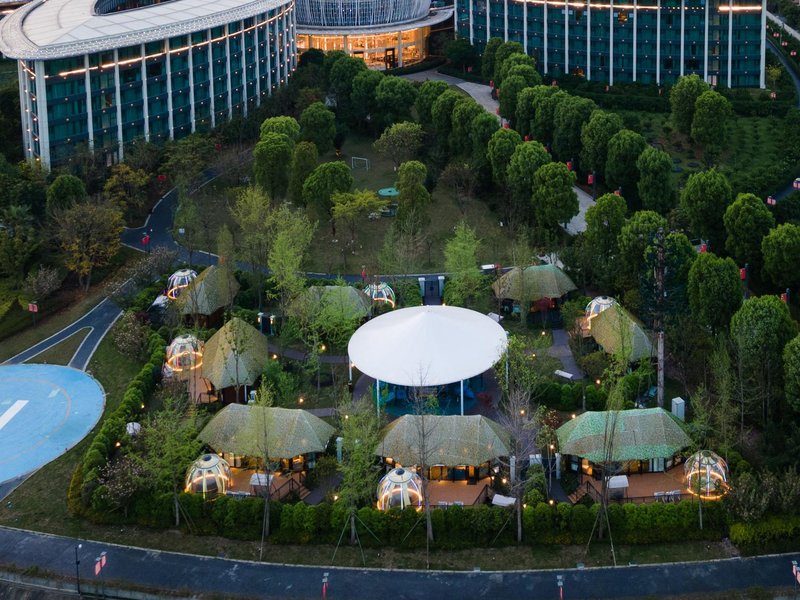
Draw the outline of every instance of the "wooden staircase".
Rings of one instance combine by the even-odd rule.
[[[573,505],[579,502],[584,496],[588,495],[596,502],[600,503],[600,494],[589,481],[584,481],[573,493],[568,496],[569,500]]]

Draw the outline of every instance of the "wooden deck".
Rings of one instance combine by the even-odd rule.
[[[273,473],[270,490],[270,496],[272,500],[281,500],[294,490],[302,498],[304,494],[308,496],[308,491],[303,484],[305,478],[303,473],[293,473],[289,476]],[[232,485],[230,491],[237,494],[246,495],[264,495],[265,490],[254,488],[250,485],[251,478],[257,471],[249,468],[239,468],[231,467],[232,481]],[[262,471],[258,472],[263,479],[264,475]]]
[[[678,465],[665,472],[628,475],[628,487],[620,501],[639,503],[663,500],[677,500],[691,496],[685,486],[684,472],[683,465]],[[581,482],[581,488],[587,482],[600,494],[602,482],[593,478],[583,475]],[[668,494],[673,491],[672,495]]]
[[[428,490],[430,501],[430,506],[435,507],[449,505],[459,504],[465,506],[475,506],[484,503],[487,498],[488,491],[488,487],[491,481],[489,477],[477,481],[476,484],[470,485],[465,481],[430,481],[428,484]]]

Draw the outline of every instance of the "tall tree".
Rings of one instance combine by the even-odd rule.
[[[680,202],[689,219],[692,231],[709,241],[713,249],[722,248],[725,241],[725,233],[723,221],[723,216],[733,198],[732,188],[726,176],[712,168],[711,170],[696,173],[690,176],[681,194]]]
[[[640,211],[635,213],[622,227],[617,239],[617,244],[621,263],[617,270],[617,284],[619,288],[624,290],[638,288],[639,275],[643,267],[645,249],[652,241],[660,228],[667,229],[667,221],[660,215],[652,211]]]
[[[470,97],[462,99],[455,104],[451,120],[451,129],[449,140],[450,156],[454,157],[458,156],[467,157],[471,155],[473,142],[471,136],[471,128],[474,118],[485,111],[481,106]]]
[[[427,222],[427,210],[431,197],[425,186],[427,175],[427,170],[424,164],[418,161],[408,161],[401,164],[398,173],[397,188],[399,192],[398,201],[398,210],[397,219],[415,230],[421,230]]]
[[[534,215],[537,225],[545,230],[554,229],[560,224],[564,224],[570,221],[579,211],[579,203],[573,187],[577,176],[562,163],[553,162],[543,165],[534,173],[534,191],[532,197]]]
[[[489,183],[492,176],[491,162],[488,158],[488,145],[494,134],[500,127],[499,123],[496,117],[486,112],[481,112],[473,120],[470,128],[470,132],[473,144],[472,151],[472,158],[471,162],[481,183]]]
[[[619,115],[601,110],[594,110],[588,120],[581,126],[581,167],[588,171],[594,171],[598,175],[604,177],[608,150],[608,143],[613,136],[623,129],[623,122]]]
[[[523,52],[515,52],[515,53],[508,55],[503,61],[498,70],[494,83],[496,87],[500,87],[505,79],[513,68],[520,66],[528,67],[535,72],[535,60]],[[541,83],[541,80],[537,83],[533,83],[529,85],[535,85]]]
[[[800,268],[798,268],[798,259],[800,259],[800,225],[787,223],[777,227],[769,232],[763,239],[761,247],[764,261],[764,271],[771,281],[778,286],[796,289],[800,286]]]
[[[300,125],[294,117],[288,116],[276,116],[265,119],[260,126],[260,135],[262,139],[266,134],[273,133],[286,135],[293,145],[300,140]]]
[[[141,209],[147,200],[147,188],[150,182],[150,175],[142,170],[134,170],[125,163],[120,163],[112,167],[110,176],[106,181],[103,189],[106,199],[110,202],[119,206],[124,210],[128,208]]]
[[[65,266],[71,271],[77,274],[81,288],[88,292],[93,270],[108,263],[120,248],[120,238],[123,228],[122,215],[117,208],[109,205],[84,202],[80,203],[61,213],[58,219],[59,225],[57,236],[64,255]]]
[[[337,192],[332,195],[332,215],[335,220],[346,223],[351,233],[351,241],[355,243],[358,227],[369,214],[378,212],[387,205],[388,199],[379,197],[373,190],[362,189],[351,192]]]
[[[520,92],[527,87],[527,83],[523,77],[519,75],[513,75],[505,79],[498,91],[499,97],[499,101],[500,115],[511,122],[516,117],[517,97]]]
[[[301,271],[305,257],[314,234],[315,227],[304,214],[298,211],[293,211],[285,205],[271,214],[271,229],[275,232],[267,263],[271,273],[271,278],[281,310],[281,318],[284,318],[291,303],[304,289],[304,277]]]
[[[783,361],[785,388],[786,399],[790,407],[796,412],[800,412],[800,334],[786,344],[783,351]]]
[[[350,115],[352,108],[351,97],[353,82],[356,76],[363,71],[368,69],[362,58],[345,56],[335,61],[331,66],[328,77],[330,88],[334,95],[336,100],[337,108],[347,115]]]
[[[86,190],[83,183],[79,178],[72,175],[64,174],[56,177],[46,190],[47,214],[52,215],[69,208],[78,203],[83,201],[87,196]]]
[[[753,268],[758,268],[762,263],[761,247],[763,238],[775,225],[775,220],[771,212],[759,198],[752,194],[739,194],[734,202],[727,207],[723,217],[723,221],[727,237],[725,247],[735,260],[741,264],[749,263]]]
[[[550,86],[540,86],[535,86],[527,87],[519,92],[517,96],[516,112],[513,121],[516,129],[521,136],[529,139],[532,134],[531,123],[535,115],[536,106],[539,96],[539,88],[543,87],[550,88]]]
[[[597,109],[597,105],[591,100],[575,96],[571,96],[557,105],[554,115],[553,154],[557,159],[565,162],[571,160],[580,160],[582,126],[589,122],[592,112]]]
[[[476,48],[471,45],[469,41],[463,38],[459,38],[454,40],[449,41],[446,46],[446,57],[454,67],[462,70],[462,72],[467,72],[467,69],[472,67],[478,61],[478,53]]]
[[[291,161],[293,150],[293,145],[289,137],[284,134],[269,132],[263,134],[253,151],[253,168],[256,183],[269,194],[271,198],[276,199],[282,198],[287,193],[289,171],[287,167]]]
[[[445,260],[445,271],[450,274],[445,290],[445,300],[449,305],[465,306],[473,302],[481,286],[482,277],[478,264],[477,254],[480,242],[474,230],[462,220],[456,227],[452,238],[446,242],[444,250]]]
[[[501,71],[505,60],[513,54],[524,53],[524,49],[521,43],[514,41],[504,41],[497,49],[494,55],[494,71],[492,73],[496,87],[501,84]]]
[[[385,76],[376,88],[375,97],[377,107],[385,125],[409,120],[411,116],[411,110],[417,97],[417,90],[409,80],[394,76]]]
[[[484,48],[481,66],[481,75],[485,80],[489,80],[493,78],[495,69],[495,60],[497,49],[504,43],[502,38],[493,37],[488,40]]]
[[[318,151],[316,145],[311,142],[299,142],[294,148],[291,166],[291,174],[289,180],[288,192],[290,200],[296,205],[301,206],[304,204],[303,193],[303,186],[306,180],[318,165]]]
[[[437,80],[427,80],[420,88],[415,103],[415,107],[418,120],[424,127],[429,128],[432,126],[432,116],[431,112],[434,103],[439,96],[449,89],[449,85],[446,82]]]
[[[492,136],[488,143],[487,152],[487,156],[491,165],[494,179],[499,185],[504,186],[507,184],[508,168],[512,157],[517,147],[522,143],[522,139],[517,132],[511,129],[497,129]]]
[[[315,102],[306,108],[301,115],[300,120],[300,125],[301,131],[300,135],[302,140],[313,142],[317,147],[319,153],[322,154],[333,148],[333,143],[336,132],[335,116],[333,112],[326,107],[322,102]],[[282,167],[285,169],[285,162]]]
[[[623,198],[614,194],[606,194],[597,199],[596,203],[588,208],[586,212],[586,229],[585,233],[587,256],[587,262],[594,277],[603,290],[609,288],[613,278],[615,259],[618,252],[618,238],[625,221],[625,216],[627,208]]]
[[[9,278],[14,285],[19,285],[23,280],[28,262],[41,243],[33,224],[33,220],[28,207],[13,204],[3,210],[0,219],[4,227],[0,231],[0,272]]]
[[[194,133],[178,140],[167,144],[165,152],[165,159],[162,165],[162,169],[175,184],[181,196],[185,194],[210,163],[214,153],[214,143],[209,136],[198,133]]]
[[[697,142],[706,146],[711,146],[718,150],[725,142],[728,122],[733,115],[733,110],[730,101],[716,91],[709,90],[702,93],[695,101],[695,108],[691,126],[691,137]]]
[[[265,277],[264,269],[268,260],[271,238],[267,225],[270,213],[270,199],[262,189],[258,187],[251,186],[240,191],[233,206],[230,210],[233,217],[241,231],[240,240],[240,251],[242,258],[250,264],[252,275],[256,282],[259,311],[262,307]]]
[[[672,120],[674,125],[677,130],[688,135],[691,131],[695,110],[696,102],[700,95],[710,89],[710,86],[697,75],[693,74],[679,78],[677,83],[671,88],[669,97],[672,113]]]
[[[423,128],[419,123],[401,122],[388,126],[380,137],[374,142],[373,147],[380,155],[390,158],[397,169],[401,163],[414,159],[424,143],[425,133]]]
[[[535,141],[520,143],[515,147],[507,166],[506,179],[516,202],[528,205],[534,190],[534,175],[540,167],[551,162],[551,157],[542,144]]]
[[[541,97],[536,106],[536,111],[531,125],[532,131],[536,139],[546,145],[552,144],[553,140],[555,111],[560,103],[567,100],[570,96],[565,92],[556,88],[551,88],[547,86],[537,86],[536,89],[548,87],[549,92],[540,91]]]
[[[688,273],[688,294],[689,306],[696,321],[701,325],[708,328],[715,333],[725,331],[728,327],[732,316],[741,305],[743,290],[738,268],[731,258],[719,258],[712,253],[700,253]]]
[[[452,115],[456,104],[463,99],[463,95],[453,90],[449,89],[439,95],[433,103],[431,110],[431,119],[437,142],[442,148],[446,149],[448,145],[450,133],[452,129]]]
[[[378,104],[376,98],[376,89],[386,76],[380,71],[370,70],[360,72],[353,80],[351,97],[352,96],[354,111],[354,116],[362,123],[368,123],[374,127],[380,127],[380,122]]]
[[[636,166],[639,172],[638,191],[643,209],[657,212],[665,215],[673,209],[676,203],[676,193],[675,184],[672,175],[672,161],[669,154],[648,145],[637,159]]]
[[[637,164],[639,157],[647,146],[645,139],[639,134],[630,130],[624,129],[614,135],[608,142],[605,176],[606,182],[611,189],[622,188],[622,193],[632,210],[639,208],[638,183],[640,176]]]
[[[318,165],[306,180],[303,186],[303,198],[306,205],[314,208],[319,216],[331,222],[333,235],[336,236],[335,223],[332,217],[332,197],[335,192],[348,192],[353,185],[353,177],[350,170],[345,163],[337,161]]]

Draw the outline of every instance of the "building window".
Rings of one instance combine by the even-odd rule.
[[[627,23],[628,19],[628,15],[627,11],[621,10],[620,10],[618,14],[617,19],[619,24],[623,24]]]
[[[671,70],[673,67],[673,59],[671,58],[665,58],[663,62],[664,69]]]

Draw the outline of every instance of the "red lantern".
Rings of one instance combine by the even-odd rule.
[[[743,281],[745,281],[747,277],[747,269],[745,268],[740,268],[740,279]]]
[[[773,36],[774,38],[778,38],[780,36],[779,32],[773,32]]]
[[[706,253],[708,248],[706,243],[702,243],[700,246],[700,253]]]
[[[790,54],[792,57],[796,57],[797,55],[797,51],[795,50],[791,50]]]
[[[505,129],[509,129],[509,127],[510,127],[508,122],[504,122],[503,124],[503,128]]]
[[[147,246],[148,246],[151,240],[150,235],[146,233],[143,237],[142,240],[142,245],[146,247]]]
[[[770,206],[774,206],[777,204],[776,199],[772,196],[768,196],[767,200],[767,204]]]
[[[592,174],[590,173],[587,178],[587,184],[589,185],[593,185],[594,183],[594,174]]]
[[[159,174],[158,177],[158,179],[159,183],[163,183],[166,182],[167,178],[167,176],[163,174]]]
[[[524,141],[527,142],[529,141],[529,135],[525,135],[524,137]]]
[[[774,100],[775,98],[776,100],[777,95],[775,91],[771,91],[773,92],[770,92],[770,98]]]
[[[619,189],[615,189],[613,193],[617,196],[621,196],[621,193]]]
[[[556,80],[553,80],[551,84],[552,87],[558,87],[558,84]]]
[[[572,161],[567,161],[566,164],[567,169],[570,171],[574,170],[573,169],[573,165]]]
[[[496,115],[500,116],[498,115],[500,115],[500,110],[498,106],[496,109]]]
[[[494,88],[494,81],[492,80],[491,79],[489,83],[490,87],[490,88]]]
[[[781,293],[780,298],[783,303],[788,304],[788,293],[784,292],[785,293]]]
[[[221,149],[221,145],[220,143],[216,143],[215,146],[215,151],[219,152]]]

